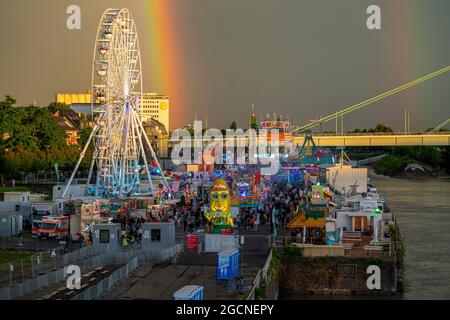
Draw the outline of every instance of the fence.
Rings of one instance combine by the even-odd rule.
[[[273,254],[273,250],[271,250],[268,257],[262,270],[262,277],[265,282],[267,282],[267,279],[270,278],[269,272],[270,264],[272,260]]]
[[[270,265],[273,255],[273,251],[271,250],[263,268],[259,270],[253,282],[252,288],[251,289],[246,299],[247,300],[255,300],[256,298],[256,289],[261,287],[261,280],[263,280],[267,285],[268,281],[268,278],[270,281],[270,275],[268,275]]]
[[[21,172],[21,183],[25,185],[28,184],[55,184],[58,182],[62,182],[69,179],[73,171],[58,171],[59,176],[57,176],[55,171],[51,170],[50,171],[30,172]],[[81,170],[76,172],[75,179],[83,179],[84,182],[88,174],[88,170]]]
[[[49,270],[43,273],[35,273],[35,276],[30,279],[25,279],[22,281],[0,289],[0,300],[9,300],[29,294],[37,290],[62,281],[66,278],[67,274],[66,269],[68,264],[75,264],[80,267],[82,272],[96,267],[111,264],[117,264],[128,263],[136,259],[138,266],[148,263],[166,260],[175,255],[183,251],[183,244],[176,244],[172,246],[145,248],[122,248],[118,250],[116,248],[108,247],[100,252],[95,250],[93,246],[88,246],[78,250],[59,257],[58,259],[60,267]],[[94,291],[88,294],[96,293]]]
[[[159,261],[165,260],[178,253],[183,252],[183,243],[176,243],[178,244],[166,246],[168,245],[145,247],[140,246],[123,248],[123,247],[118,248],[116,247],[106,247],[102,249],[97,253],[106,253],[110,255],[114,256],[117,262],[124,263],[135,257],[137,257],[141,260],[146,262]]]
[[[108,277],[72,298],[71,300],[91,300],[99,296],[104,292],[109,289],[122,279],[126,277],[138,267],[147,263],[149,259],[153,261],[161,261],[166,260],[179,253],[183,250],[183,244],[180,243],[173,246],[157,249],[154,248],[150,250],[146,249],[137,249],[129,251],[131,255],[137,254],[127,262],[127,264],[113,273]],[[125,257],[123,253],[117,257],[122,260]]]
[[[24,279],[33,278],[38,275],[56,269],[64,264],[63,258],[64,256],[64,247],[57,247],[49,250],[30,255],[28,252],[24,251],[10,250],[11,260],[12,261],[0,264],[0,286],[8,284],[10,285],[26,280]],[[23,258],[17,260],[17,256],[23,256]],[[5,254],[8,254],[7,250]]]
[[[67,265],[57,270],[48,272],[31,279],[28,279],[20,283],[8,287],[0,288],[0,300],[9,300],[29,294],[30,294],[37,290],[63,281],[67,276]],[[114,262],[113,257],[104,254],[102,255],[93,257],[83,260],[81,264],[77,264],[80,268],[82,272],[100,266],[106,265]]]
[[[126,277],[140,265],[138,257],[134,257],[134,258],[130,260],[127,264],[114,272],[109,276],[98,283],[90,287],[86,290],[75,296],[70,300],[91,300],[99,296],[104,292],[109,289],[115,284],[122,279]]]

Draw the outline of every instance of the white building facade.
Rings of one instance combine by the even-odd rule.
[[[139,113],[141,121],[144,123],[153,118],[163,124],[168,132],[170,127],[169,118],[169,97],[165,95],[160,95],[156,93],[144,93],[142,98],[139,104]]]

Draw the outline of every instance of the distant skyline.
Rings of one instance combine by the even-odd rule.
[[[276,113],[288,115],[294,124],[303,124],[322,115],[327,115],[413,80],[450,64],[450,1],[446,0],[213,0],[37,0],[2,0],[0,4],[0,38],[2,45],[0,64],[0,96],[8,94],[17,99],[19,105],[46,105],[53,101],[57,92],[78,93],[90,89],[93,46],[98,23],[103,11],[109,7],[130,8],[136,22],[142,53],[144,90],[171,96],[171,130],[192,123],[195,115],[200,119],[208,118],[208,127],[228,127],[234,119],[240,128],[248,125],[252,103],[257,116]],[[450,72],[353,113],[344,119],[345,130],[373,127],[380,122],[398,130],[403,130],[404,109],[410,110],[412,131],[420,131],[436,125],[450,117]],[[82,30],[67,30],[66,25],[66,8],[73,4],[80,6],[82,13]],[[375,4],[381,7],[381,30],[367,30],[367,6]],[[324,130],[334,130],[336,124],[332,121],[325,125]]]

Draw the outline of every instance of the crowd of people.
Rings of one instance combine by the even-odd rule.
[[[120,242],[125,247],[132,245],[136,245],[134,244],[140,245],[142,240],[142,225],[146,220],[142,217],[130,217],[123,215],[125,216],[120,216],[113,220],[113,222],[121,224],[121,228],[122,232]]]
[[[246,229],[250,231],[258,231],[259,226],[268,225],[273,234],[275,228],[286,228],[301,206],[307,201],[305,198],[306,193],[302,184],[292,184],[272,183],[262,196],[259,205],[240,208],[239,212],[234,218],[234,223],[237,228]],[[131,245],[135,243],[139,244],[142,239],[141,225],[145,222],[174,222],[177,229],[189,233],[202,229],[206,231],[212,230],[212,226],[205,216],[205,212],[210,208],[207,199],[200,201],[194,198],[188,203],[159,206],[150,207],[147,211],[146,218],[140,217],[119,217],[116,222],[122,223],[122,237],[121,241],[124,246]]]

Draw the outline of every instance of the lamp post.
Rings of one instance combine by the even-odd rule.
[[[382,211],[378,208],[376,208],[374,212],[370,215],[373,217],[374,229],[374,242],[376,245],[378,238],[378,227],[379,221],[378,217],[380,216],[381,212]]]
[[[242,279],[244,276],[244,236],[243,234],[240,238],[241,249],[242,253],[242,257],[241,266],[242,264],[241,270],[242,268],[241,275]]]

